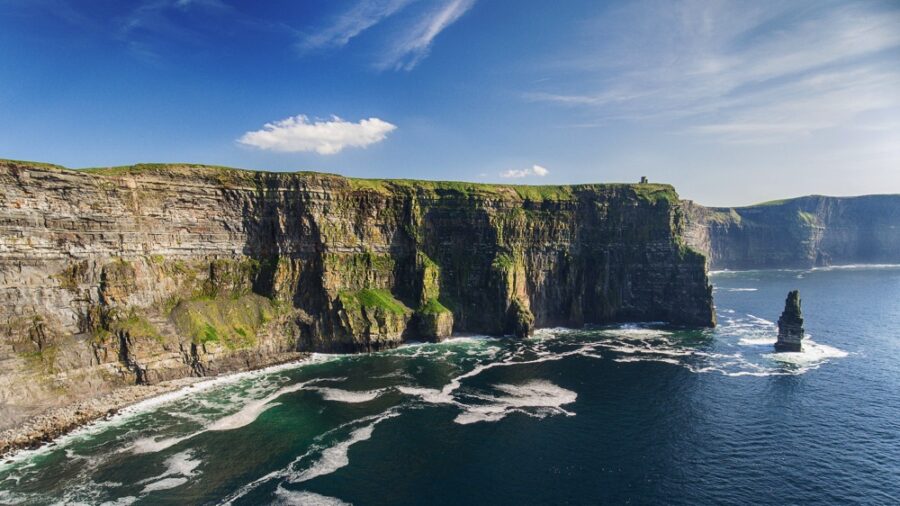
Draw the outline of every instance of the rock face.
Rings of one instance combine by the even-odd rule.
[[[441,339],[453,332],[528,335],[534,327],[627,321],[663,321],[692,326],[714,326],[714,315],[704,256],[683,243],[683,207],[669,185],[496,186],[461,183],[359,180],[318,173],[269,173],[200,166],[147,165],[84,171],[24,162],[0,161],[0,414],[0,428],[43,409],[126,385],[210,374],[274,363],[299,351],[358,352],[394,347],[407,339]]]
[[[794,290],[789,293],[785,302],[785,308],[778,321],[778,338],[775,344],[776,351],[783,352],[797,352],[802,351],[802,340],[804,336],[803,321],[801,309],[801,302],[798,290]]]
[[[857,197],[835,197],[811,196],[738,208],[720,208],[704,207],[688,201],[684,202],[687,225],[685,231],[685,238],[688,244],[707,255],[712,269],[809,268],[819,266],[847,264],[900,263],[900,195],[872,195]]]

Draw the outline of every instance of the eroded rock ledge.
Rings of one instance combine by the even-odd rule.
[[[408,339],[440,339],[454,332],[527,335],[535,327],[625,321],[661,321],[702,327],[715,324],[704,256],[684,245],[682,206],[669,185],[508,186],[416,181],[359,180],[318,173],[271,173],[188,165],[146,165],[83,171],[26,162],[0,161],[0,412],[0,427],[8,426],[48,408],[99,395],[124,385],[145,384],[263,366],[286,354],[302,351],[359,352],[393,347]]]

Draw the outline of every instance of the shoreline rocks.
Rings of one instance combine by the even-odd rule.
[[[116,389],[109,393],[101,396],[82,400],[63,406],[51,409],[29,419],[26,423],[0,431],[0,459],[9,457],[17,451],[37,448],[45,444],[51,444],[58,438],[95,421],[115,415],[123,409],[142,401],[191,386],[198,383],[248,370],[257,370],[305,358],[310,354],[302,353],[290,353],[262,366],[243,370],[238,370],[218,376],[199,377],[195,376],[176,379],[149,385],[132,385]]]

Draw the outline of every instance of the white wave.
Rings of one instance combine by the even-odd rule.
[[[0,490],[0,504],[16,505],[24,503],[28,501],[28,497],[16,495],[8,490]]]
[[[738,345],[749,346],[774,345],[777,340],[777,337],[769,335],[763,335],[765,336],[751,337],[750,336],[739,338]]]
[[[732,292],[753,292],[758,291],[758,288],[729,288],[725,291]]]
[[[129,448],[131,452],[136,454],[151,453],[156,453],[171,447],[183,441],[191,438],[203,432],[199,431],[184,436],[158,439],[151,437],[137,439],[132,442]]]
[[[355,444],[370,439],[376,425],[382,421],[399,415],[395,412],[389,412],[377,418],[371,423],[353,431],[348,439],[326,449],[322,451],[319,459],[308,468],[291,476],[290,481],[297,483],[310,480],[317,477],[333,473],[349,464],[349,448]]]
[[[53,440],[54,445],[46,444],[34,449],[25,449],[5,456],[0,464],[0,469],[25,461],[91,436],[109,428],[121,425],[137,415],[150,411],[159,407],[190,396],[195,396],[197,393],[250,379],[269,375],[274,372],[289,370],[312,364],[326,362],[340,356],[318,353],[313,353],[309,357],[299,360],[256,370],[230,374],[198,381],[177,390],[149,398],[121,409],[116,414],[104,419],[95,420],[67,434]]]
[[[180,477],[174,477],[172,478],[165,478],[149,484],[142,489],[141,494],[146,494],[155,491],[172,489],[188,482],[188,478]]]
[[[350,506],[350,504],[333,497],[326,496],[306,491],[294,491],[288,490],[279,485],[275,491],[276,500],[273,504],[281,506]]]
[[[544,380],[533,380],[520,385],[499,384],[492,387],[506,394],[498,396],[478,396],[490,403],[482,405],[469,405],[465,407],[465,411],[456,417],[455,423],[462,424],[469,424],[479,422],[490,422],[499,420],[514,412],[518,412],[538,417],[542,417],[554,414],[574,415],[574,413],[564,410],[562,406],[576,401],[577,397],[576,393]]]
[[[776,324],[775,323],[771,321],[751,314],[747,314],[747,317],[750,319],[755,323],[757,323],[771,326]]]
[[[808,338],[803,340],[802,345],[803,349],[799,352],[780,352],[763,355],[779,362],[798,366],[802,369],[819,365],[829,359],[836,358],[843,358],[849,355],[847,352],[831,346],[815,342]]]
[[[351,391],[333,388],[323,387],[317,387],[313,389],[320,393],[324,400],[348,403],[363,403],[373,400],[383,393],[382,389],[366,391]]]
[[[220,431],[231,430],[248,425],[256,420],[261,413],[277,405],[273,401],[283,395],[303,389],[309,382],[302,382],[281,388],[264,398],[250,402],[237,412],[222,418],[216,421],[209,426],[206,430],[213,431]]]
[[[124,497],[120,497],[113,501],[108,501],[104,502],[99,506],[129,506],[137,501],[140,498],[133,496],[128,496]]]
[[[263,398],[251,401],[238,411],[214,421],[204,428],[200,430],[186,435],[162,439],[156,439],[152,437],[137,439],[127,448],[136,454],[158,452],[208,431],[223,431],[232,430],[243,427],[252,423],[265,411],[277,405],[273,401],[285,394],[300,390],[310,383],[322,381],[321,379],[286,386]]]
[[[662,357],[622,357],[613,359],[613,361],[621,363],[648,362],[657,362],[666,363],[674,365],[680,365],[684,364],[681,361],[674,359]]]
[[[432,404],[450,404],[454,403],[453,399],[445,394],[440,390],[420,387],[398,386],[397,389],[404,394],[421,398],[424,402]]]
[[[189,450],[171,456],[165,461],[166,469],[163,473],[137,482],[139,484],[146,484],[141,494],[145,494],[154,491],[171,489],[186,483],[189,479],[197,474],[197,467],[203,462],[198,459],[193,459],[193,453]]]
[[[815,267],[810,270],[814,271],[850,270],[855,270],[896,269],[900,269],[900,264],[846,264],[844,265],[835,265],[819,267]]]

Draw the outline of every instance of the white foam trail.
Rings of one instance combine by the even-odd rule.
[[[198,459],[192,459],[193,453],[189,450],[175,454],[165,461],[166,469],[162,474],[139,481],[138,484],[146,484],[141,493],[144,494],[154,491],[171,489],[186,483],[189,479],[197,474],[197,468],[202,462]]]
[[[133,496],[128,496],[124,497],[118,498],[114,501],[108,501],[104,502],[99,506],[129,506],[138,500],[140,498]]]
[[[286,386],[261,399],[251,401],[238,411],[213,422],[203,429],[183,436],[168,438],[158,440],[152,437],[138,439],[133,442],[129,448],[135,454],[158,452],[208,431],[223,431],[232,430],[243,427],[252,423],[265,411],[279,404],[272,402],[284,394],[301,390],[309,384],[333,378],[323,378]]]
[[[760,337],[742,337],[738,342],[739,345],[748,346],[774,345],[778,338],[771,336],[762,336]]]
[[[273,504],[281,506],[291,506],[295,505],[302,506],[351,506],[350,504],[333,497],[321,495],[306,491],[294,491],[288,490],[279,485],[275,492],[276,500]]]
[[[183,477],[176,478],[165,478],[147,485],[144,488],[141,492],[141,494],[146,494],[150,492],[162,490],[166,490],[180,486],[187,483],[188,479]]]
[[[350,447],[359,442],[370,439],[377,424],[384,420],[398,415],[398,413],[392,412],[378,418],[370,424],[353,431],[348,439],[337,444],[322,451],[320,458],[310,467],[291,477],[291,481],[297,483],[310,480],[317,477],[333,473],[349,464],[349,451]]]
[[[577,398],[576,393],[544,380],[533,380],[520,385],[497,384],[493,388],[507,394],[499,396],[479,396],[482,400],[488,400],[490,404],[466,406],[465,411],[456,417],[455,423],[462,424],[497,421],[514,412],[518,412],[533,416],[542,417],[554,414],[574,415],[574,413],[561,409],[563,405],[575,402]]]
[[[183,441],[191,438],[205,431],[199,431],[184,436],[160,439],[156,439],[152,437],[142,438],[134,440],[131,444],[130,449],[134,454],[155,453],[167,449]]]
[[[383,389],[367,391],[351,391],[333,388],[323,387],[317,387],[313,389],[320,393],[324,400],[348,403],[361,403],[373,400],[383,393]]]
[[[648,362],[648,361],[666,363],[674,365],[682,365],[681,361],[674,359],[659,357],[623,357],[619,358],[613,359],[613,361],[621,363]]]
[[[28,499],[27,497],[14,495],[13,493],[7,490],[0,490],[0,503],[4,504],[15,505],[21,504],[27,501]]]
[[[755,323],[772,326],[776,325],[775,324],[775,323],[769,320],[762,318],[756,316],[751,314],[747,314],[747,317],[753,321]]]
[[[847,264],[843,265],[836,265],[821,267],[815,267],[810,270],[814,271],[850,270],[889,269],[900,269],[900,264]]]
[[[338,355],[313,353],[308,358],[251,371],[230,374],[218,377],[201,380],[174,391],[149,398],[121,409],[113,416],[103,419],[96,420],[54,440],[55,445],[43,445],[37,448],[18,451],[11,455],[6,455],[0,465],[0,469],[4,468],[55,450],[114,426],[118,426],[135,416],[152,410],[161,406],[204,391],[252,378],[268,375],[275,372],[293,369],[311,364],[326,362],[341,357]]]
[[[753,292],[758,291],[758,288],[729,288],[725,291],[732,292]]]
[[[322,448],[314,444],[306,453],[297,457],[286,467],[269,473],[241,487],[222,501],[221,506],[227,506],[232,505],[234,501],[250,492],[260,485],[271,480],[281,478],[290,478],[298,474],[293,468],[317,453]],[[316,441],[321,441],[333,434],[351,426],[366,422],[371,422],[372,427],[381,421],[399,415],[399,413],[392,409],[383,413],[369,416],[359,419],[344,423],[316,437]]]
[[[231,430],[248,425],[257,419],[261,413],[277,405],[274,400],[285,394],[298,391],[302,389],[311,382],[302,382],[281,388],[275,392],[262,399],[252,401],[239,411],[228,416],[222,418],[211,424],[207,429],[210,431],[220,431]]]
[[[842,358],[848,356],[847,352],[831,346],[818,343],[808,338],[802,341],[803,350],[799,352],[782,352],[767,354],[765,356],[782,363],[790,364],[798,366],[803,369],[817,366],[831,358]]]

